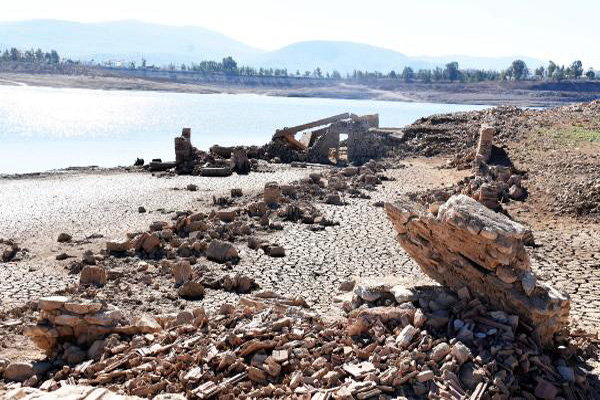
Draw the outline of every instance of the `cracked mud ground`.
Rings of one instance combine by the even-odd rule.
[[[246,196],[253,195],[269,181],[289,182],[307,175],[315,169],[295,169],[279,165],[274,172],[222,179],[191,177],[161,179],[139,174],[71,176],[59,182],[32,180],[0,183],[10,190],[2,191],[3,208],[0,212],[1,234],[17,239],[29,252],[22,261],[4,264],[0,270],[0,309],[8,309],[63,288],[77,281],[78,275],[69,275],[66,268],[71,260],[55,261],[55,255],[64,252],[79,257],[85,249],[100,250],[109,237],[122,237],[126,232],[144,229],[154,220],[169,220],[175,210],[206,210],[212,206],[212,196],[226,194],[233,187],[242,187]],[[438,168],[445,160],[422,158],[404,161],[405,168],[389,170],[384,174],[396,180],[384,182],[368,199],[348,199],[345,206],[319,205],[329,217],[340,224],[315,233],[298,224],[284,224],[284,229],[268,235],[268,240],[284,246],[286,257],[273,258],[238,243],[242,260],[226,272],[239,272],[254,278],[262,288],[290,296],[302,296],[321,315],[337,315],[337,308],[331,305],[341,283],[356,277],[383,279],[392,275],[417,283],[432,283],[403,251],[395,239],[395,234],[382,208],[375,206],[375,202],[392,200],[406,193],[448,185],[462,178],[466,172]],[[531,250],[534,267],[542,277],[572,296],[572,323],[591,331],[600,327],[600,297],[596,289],[600,281],[600,258],[596,251],[600,246],[600,229],[594,224],[582,224],[565,217],[557,217],[543,223],[536,222],[536,207],[517,207],[515,218],[532,226],[539,247]],[[187,301],[177,298],[171,282],[158,285],[140,279],[128,286],[120,305],[128,311],[170,312],[192,305]],[[193,303],[212,309],[225,302],[237,303],[237,294],[208,289],[205,298]],[[60,231],[73,234],[74,242],[67,244],[55,243]],[[202,259],[201,263],[208,271],[221,272],[226,267]],[[125,299],[127,290],[140,295],[151,302]],[[183,190],[189,182],[200,187],[196,193]],[[91,234],[103,234],[105,238],[85,239]],[[136,209],[145,206],[149,212],[140,214]]]

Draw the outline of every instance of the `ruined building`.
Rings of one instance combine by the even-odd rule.
[[[385,155],[386,148],[385,143],[385,134],[377,130],[379,126],[379,114],[360,116],[348,113],[338,115],[296,126],[277,130],[271,142],[265,146],[265,157],[268,159],[279,158],[282,162],[302,161],[327,164],[332,163],[338,163],[343,157],[342,151],[345,146],[347,162],[362,164],[371,159],[379,158]],[[341,134],[347,135],[347,140],[341,141]],[[298,140],[296,135],[303,133]]]

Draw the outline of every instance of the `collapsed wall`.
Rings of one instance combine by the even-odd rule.
[[[386,203],[385,209],[398,234],[398,239],[402,247],[419,265],[425,274],[458,292],[465,287],[497,306],[509,312],[517,314],[536,329],[542,344],[550,344],[555,333],[567,325],[570,306],[569,297],[546,284],[538,281],[532,270],[529,258],[523,244],[531,235],[530,231],[502,214],[494,212],[475,200],[464,195],[452,196],[435,214],[417,211],[407,202]]]

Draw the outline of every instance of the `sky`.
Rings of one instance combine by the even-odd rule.
[[[500,56],[528,56],[565,64],[580,58],[586,67],[600,68],[599,0],[409,0],[301,0],[297,1],[279,0],[104,0],[99,2],[75,0],[21,0],[5,2],[0,13],[0,21],[10,21],[36,19],[60,19],[82,22],[99,22],[132,19],[169,25],[192,25],[212,29],[263,50],[273,50],[295,42],[310,40],[339,40],[360,42],[392,49],[413,56],[465,55],[491,57]]]

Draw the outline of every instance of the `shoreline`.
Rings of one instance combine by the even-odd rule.
[[[289,87],[273,85],[255,86],[227,83],[173,81],[123,76],[42,74],[26,73],[0,72],[0,85],[103,90],[146,91],[199,94],[252,94],[281,97],[390,101],[413,103],[417,102],[439,104],[482,105],[498,106],[505,105],[521,107],[552,107],[577,102],[591,101],[600,97],[600,84],[597,92],[565,90],[549,90],[535,86],[536,82],[514,82],[503,84],[496,82],[428,84],[414,83],[398,83],[394,86],[387,87],[376,82],[359,83],[355,82],[325,82],[320,86],[313,85]]]

